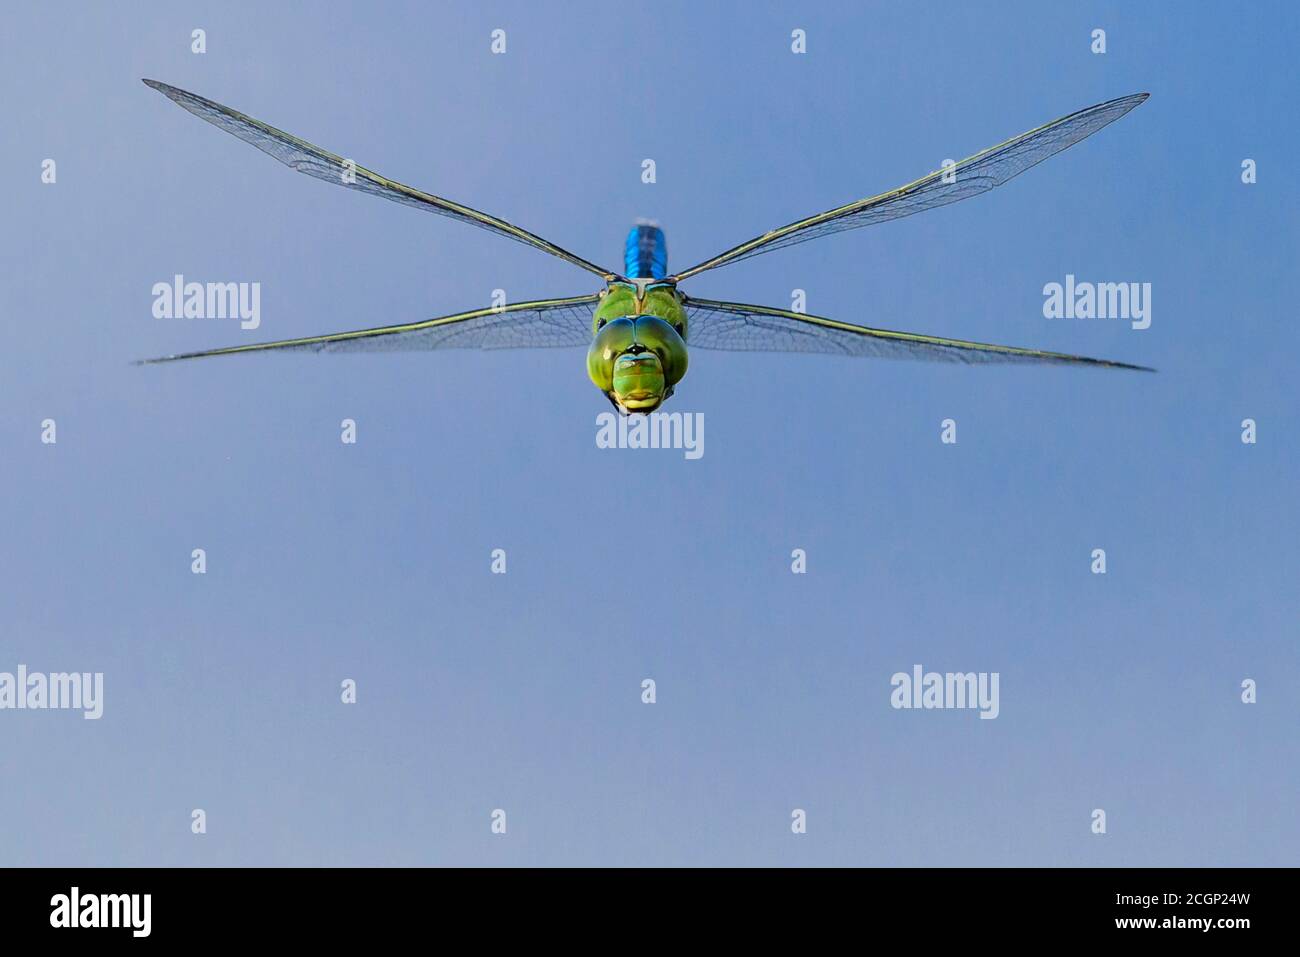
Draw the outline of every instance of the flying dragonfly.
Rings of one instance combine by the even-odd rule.
[[[545,252],[596,275],[605,285],[593,294],[513,303],[403,324],[184,353],[144,361],[149,363],[268,351],[343,352],[482,348],[587,346],[588,377],[621,413],[647,413],[661,406],[688,371],[688,346],[714,350],[796,352],[980,363],[1053,363],[1151,371],[1147,367],[1088,357],[874,328],[784,309],[688,296],[679,284],[706,271],[823,236],[897,219],[986,192],[1114,122],[1147,99],[1148,93],[1138,93],[1079,110],[893,190],[847,204],[776,228],[679,272],[668,273],[665,233],[654,223],[637,223],[626,237],[622,274],[595,264],[505,220],[397,182],[211,100],[154,80],[142,81],[198,117],[252,145],[295,170],[321,180],[468,223]]]

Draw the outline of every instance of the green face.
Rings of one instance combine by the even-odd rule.
[[[659,406],[686,372],[687,358],[685,343],[672,326],[656,316],[643,315],[596,320],[601,324],[588,353],[587,362],[589,376],[595,385],[613,398],[618,405],[629,412],[650,412]]]
[[[647,350],[639,353],[625,352],[614,360],[612,379],[612,389],[619,404],[630,411],[648,411],[658,407],[665,397],[666,387],[662,362],[657,353]]]

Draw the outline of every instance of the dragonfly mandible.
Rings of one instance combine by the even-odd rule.
[[[900,218],[987,192],[1115,121],[1148,99],[1145,92],[1118,98],[1071,113],[888,192],[858,200],[769,231],[677,273],[668,273],[664,232],[654,223],[637,223],[626,237],[623,273],[597,265],[507,221],[402,184],[209,99],[148,78],[143,82],[196,116],[254,146],[293,169],[320,180],[462,221],[543,251],[598,276],[605,286],[593,294],[504,304],[410,323],[184,353],[143,361],[150,363],[268,351],[340,352],[482,348],[587,346],[588,377],[622,413],[654,411],[670,396],[687,371],[689,347],[715,350],[797,352],[981,363],[1054,363],[1150,371],[1146,366],[1074,355],[874,328],[790,310],[688,296],[679,285],[700,273],[830,234]]]

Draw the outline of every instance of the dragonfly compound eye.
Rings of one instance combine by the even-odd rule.
[[[672,325],[659,317],[651,315],[640,315],[635,320],[636,345],[658,356],[662,366],[666,387],[672,387],[684,377],[688,362],[686,345],[682,337]]]
[[[587,368],[590,379],[602,392],[609,393],[613,387],[613,373],[615,360],[637,342],[634,319],[629,317],[611,319],[600,326],[589,348],[587,356]]]

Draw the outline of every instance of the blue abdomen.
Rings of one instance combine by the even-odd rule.
[[[625,246],[625,269],[627,278],[645,278],[662,279],[667,276],[666,260],[666,245],[663,231],[656,225],[645,223],[637,223],[629,232]]]

